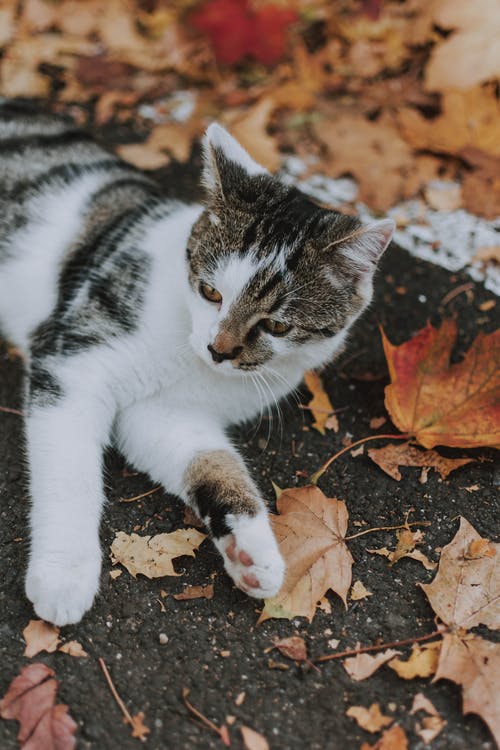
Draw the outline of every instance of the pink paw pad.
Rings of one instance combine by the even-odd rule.
[[[254,564],[254,562],[250,555],[243,550],[241,550],[238,555],[240,562],[244,565],[248,567]]]
[[[234,539],[235,538],[233,538],[229,545],[226,547],[225,552],[228,557],[232,562],[236,562],[236,543]]]
[[[259,582],[255,576],[251,574],[246,574],[242,576],[243,581],[250,587],[253,588],[257,588],[261,587]]]

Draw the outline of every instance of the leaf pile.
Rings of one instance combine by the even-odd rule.
[[[461,206],[493,219],[500,207],[498,112],[495,83],[499,76],[498,15],[495,0],[438,0],[432,3],[388,1],[382,2],[302,0],[176,0],[167,4],[159,0],[85,0],[4,0],[0,12],[0,94],[4,96],[51,97],[57,105],[86,120],[90,107],[98,125],[108,121],[129,122],[151,135],[146,146],[131,144],[122,155],[145,167],[162,166],[172,157],[184,161],[209,120],[216,118],[228,125],[249,150],[267,166],[277,168],[283,151],[320,157],[321,170],[334,177],[349,173],[359,182],[359,199],[383,212],[400,199],[420,195],[434,208],[457,208]]]

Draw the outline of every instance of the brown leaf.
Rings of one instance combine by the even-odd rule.
[[[88,654],[83,648],[79,642],[74,640],[65,643],[59,647],[58,651],[65,653],[71,656],[80,658],[89,656]]]
[[[144,741],[151,730],[144,724],[144,718],[145,714],[141,711],[131,717],[131,725],[132,729],[131,736],[138,739]]]
[[[170,157],[166,154],[151,146],[146,141],[145,143],[127,144],[117,147],[117,152],[122,159],[142,169],[156,169],[167,165],[170,161]]]
[[[390,551],[385,547],[378,549],[367,549],[368,553],[382,555],[388,559],[391,566],[403,558],[410,558],[422,563],[427,570],[432,570],[436,568],[437,564],[429,560],[426,555],[419,550],[415,550],[415,546],[421,542],[423,538],[423,533],[419,530],[414,532],[409,528],[404,528],[395,532],[398,540],[395,550]]]
[[[346,715],[354,719],[361,728],[369,732],[379,732],[382,728],[391,724],[394,720],[393,718],[382,714],[378,703],[373,703],[368,709],[362,706],[350,706],[346,712]]]
[[[56,651],[60,642],[59,633],[59,628],[42,620],[31,620],[23,631],[23,636],[26,643],[24,654],[27,658],[31,658],[42,651],[46,651],[50,653]]]
[[[478,459],[474,458],[447,458],[432,450],[422,450],[408,442],[395,444],[389,444],[381,448],[369,449],[367,454],[383,471],[397,481],[401,480],[402,476],[398,466],[421,467],[433,468],[444,480],[453,471]]]
[[[206,535],[194,529],[179,529],[173,532],[160,534],[153,536],[143,536],[133,533],[129,535],[123,532],[118,532],[111,546],[111,558],[113,564],[122,563],[133,577],[142,574],[149,578],[154,578],[168,575],[177,576],[172,563],[173,559],[185,555],[194,556],[194,552],[206,538]]]
[[[351,580],[352,557],[344,541],[348,522],[348,515],[345,503],[334,498],[327,498],[317,487],[308,486],[303,488],[283,490],[276,502],[280,516],[272,516],[273,527],[287,566],[284,585],[278,595],[265,601],[265,606],[259,619],[259,623],[271,617],[291,618],[302,615],[312,621],[318,603],[329,589],[338,594],[345,604]]]
[[[250,728],[242,725],[240,728],[245,749],[248,750],[269,750],[269,745],[265,737],[261,734]]]
[[[338,433],[339,426],[338,421],[328,395],[324,390],[321,378],[315,371],[307,371],[304,375],[304,381],[308,389],[313,396],[312,400],[307,404],[310,409],[315,420],[312,426],[324,435],[326,429],[332,429]]]
[[[369,597],[373,595],[364,585],[361,581],[357,580],[351,588],[350,595],[351,600],[356,601]]]
[[[484,557],[494,557],[497,553],[496,547],[490,540],[481,538],[471,542],[465,555],[466,559],[476,559]]]
[[[492,156],[500,156],[500,142],[498,130],[499,106],[493,89],[478,87],[464,91],[452,90],[444,92],[442,100],[442,115],[429,121],[414,109],[403,108],[397,117],[405,139],[413,148],[443,153],[456,154],[464,149],[472,147]]]
[[[500,545],[493,545],[497,553],[494,557],[487,556],[476,558],[467,558],[471,543],[482,541],[480,536],[466,519],[461,517],[459,530],[452,541],[443,548],[437,573],[431,584],[420,584],[426,595],[434,611],[443,622],[454,627],[470,628],[483,624],[493,629],[500,628],[500,568],[498,550]]]
[[[192,585],[186,585],[183,592],[173,595],[173,598],[177,600],[189,600],[199,598],[212,599],[214,595],[214,587],[212,583],[207,585],[200,585],[196,586]]]
[[[18,740],[26,750],[43,750],[48,747],[57,750],[73,750],[76,743],[74,735],[77,725],[69,715],[66,705],[54,705],[58,684],[54,678],[54,671],[43,664],[35,663],[24,667],[16,678],[11,683],[5,695],[0,701],[0,716],[5,719],[16,719],[20,724]]]
[[[307,660],[307,650],[305,642],[303,638],[298,636],[292,636],[275,642],[273,648],[277,648],[283,656],[296,661],[303,661]]]
[[[457,328],[455,320],[446,319],[439,330],[429,324],[410,340],[399,346],[392,345],[382,331],[384,349],[389,368],[391,383],[385,390],[385,402],[392,419],[399,429],[412,435],[426,448],[432,448],[436,445],[463,447],[495,446],[500,444],[500,402],[498,395],[500,388],[500,329],[488,335],[479,334],[460,363],[449,365],[450,353],[455,343]]]
[[[375,745],[369,745],[365,743],[361,746],[360,750],[408,750],[408,740],[404,730],[397,724],[384,732],[382,736]]]
[[[434,180],[426,184],[424,191],[424,196],[429,206],[433,209],[440,211],[454,211],[462,206],[462,194],[460,184],[456,182],[440,180]]]
[[[352,679],[356,681],[361,681],[369,677],[383,665],[389,661],[400,652],[393,649],[387,649],[386,651],[381,652],[374,656],[366,653],[362,653],[352,657],[347,658],[342,662],[343,666]]]
[[[271,98],[267,97],[262,99],[245,112],[245,114],[232,121],[230,125],[231,134],[236,138],[258,163],[272,171],[277,170],[281,163],[281,156],[276,144],[276,139],[267,134],[267,128],[271,115],[276,105]]]
[[[424,711],[428,714],[422,719],[421,723],[417,723],[414,732],[427,744],[433,741],[446,725],[447,722],[442,718],[430,700],[425,697],[422,693],[418,693],[414,698],[410,714],[414,714],[419,711]]]
[[[445,678],[453,681],[462,686],[463,694],[463,713],[476,713],[487,723],[496,741],[500,746],[500,645],[483,639],[478,636],[468,635],[461,637],[457,634],[448,633],[444,635],[438,667],[434,681]]]
[[[436,672],[440,649],[442,644],[441,640],[422,645],[414,644],[411,654],[408,660],[404,661],[397,657],[390,661],[388,666],[396,672],[400,678],[409,680],[418,677],[427,677]]]

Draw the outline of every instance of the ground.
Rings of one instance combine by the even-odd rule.
[[[234,715],[230,747],[243,748],[239,727],[244,724],[264,734],[273,750],[358,748],[375,739],[344,714],[348,706],[378,703],[407,730],[411,750],[423,750],[425,745],[414,732],[415,720],[408,714],[415,694],[422,690],[448,723],[432,745],[433,750],[493,750],[494,743],[485,725],[474,714],[462,718],[460,688],[448,681],[432,684],[429,679],[405,681],[385,666],[364,682],[354,683],[338,661],[322,663],[317,670],[264,652],[276,636],[303,635],[312,659],[331,651],[327,641],[337,638],[342,649],[422,635],[434,630],[434,615],[418,583],[431,580],[434,574],[408,558],[390,569],[385,558],[369,554],[367,548],[393,545],[394,535],[386,531],[364,536],[348,543],[355,560],[352,579],[361,580],[374,596],[348,605],[347,612],[336,595],[330,595],[332,614],[318,613],[313,622],[270,620],[256,627],[259,604],[234,588],[212,546],[206,541],[195,557],[177,560],[178,578],[134,579],[126,572],[111,581],[108,549],[116,531],[129,531],[148,522],[147,533],[170,531],[182,526],[183,512],[179,500],[160,491],[134,503],[120,503],[118,498],[135,496],[153,487],[144,475],[129,476],[122,457],[110,451],[106,461],[107,504],[102,525],[103,570],[101,590],[94,607],[79,625],[61,629],[65,640],[78,639],[90,656],[80,660],[61,653],[40,655],[35,658],[53,667],[60,682],[59,700],[67,704],[78,725],[78,748],[102,750],[137,748],[105,683],[97,659],[102,656],[121,695],[132,714],[142,710],[151,733],[145,746],[155,750],[223,747],[219,737],[191,719],[181,699],[182,688],[190,688],[190,701],[217,725]],[[297,472],[313,472],[340,447],[346,432],[355,440],[372,433],[368,421],[385,414],[383,396],[387,375],[376,323],[382,323],[392,341],[400,343],[430,320],[436,323],[445,312],[459,316],[459,356],[479,332],[498,326],[497,308],[482,313],[477,306],[493,296],[476,283],[472,298],[460,293],[443,309],[441,302],[449,292],[470,279],[419,261],[393,245],[387,252],[376,281],[376,295],[372,307],[357,324],[344,355],[324,373],[325,386],[339,414],[340,431],[322,436],[310,428],[310,416],[292,401],[285,408],[282,435],[276,421],[271,431],[267,420],[236,429],[235,438],[271,505],[273,498],[271,480],[283,488],[307,483]],[[451,541],[458,527],[457,515],[463,514],[484,537],[492,538],[498,531],[498,492],[500,473],[494,461],[467,465],[442,482],[432,471],[426,484],[419,484],[419,469],[403,469],[401,483],[388,477],[364,455],[353,458],[347,454],[334,463],[319,483],[325,494],[345,499],[350,513],[350,533],[357,531],[354,521],[365,521],[371,526],[398,524],[412,507],[412,518],[430,520],[423,551],[437,561],[437,549]],[[2,656],[0,696],[26,660],[22,631],[34,614],[22,588],[28,548],[28,507],[22,421],[17,415],[2,413],[0,417],[0,652]],[[22,368],[20,360],[8,359],[6,344],[0,345],[0,406],[20,408],[22,401]],[[160,589],[175,594],[187,584],[209,583],[214,575],[215,598],[184,601],[160,597]],[[190,190],[197,164],[183,171],[178,167],[159,174]],[[16,723],[1,721],[0,747],[4,750],[16,749]],[[289,667],[285,670],[268,668],[269,657]],[[239,707],[234,701],[243,690],[246,698]],[[377,376],[371,380],[359,378],[367,373]],[[389,422],[382,431],[394,431]]]

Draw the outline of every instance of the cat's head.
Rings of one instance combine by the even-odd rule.
[[[371,300],[373,275],[378,261],[390,241],[394,228],[392,220],[382,220],[363,227],[358,219],[319,206],[296,188],[286,184],[256,163],[234,138],[218,125],[212,124],[207,130],[204,142],[204,182],[207,192],[206,208],[193,228],[188,244],[187,254],[192,322],[191,345],[203,360],[222,374],[234,375],[271,366],[279,359],[301,360],[305,369],[318,366],[329,360],[342,342],[348,329]]]

